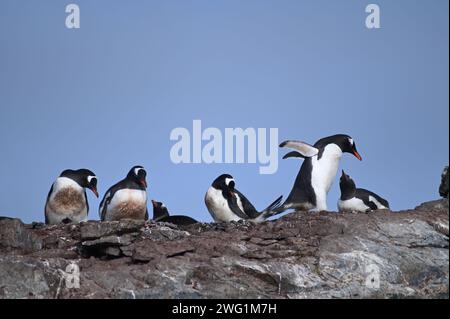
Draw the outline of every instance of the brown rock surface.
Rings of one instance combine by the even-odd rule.
[[[398,212],[378,211],[368,214],[347,214],[324,212],[314,214],[301,212],[289,214],[277,220],[257,225],[242,223],[218,224],[197,224],[181,228],[169,224],[126,220],[118,222],[104,222],[92,221],[71,225],[44,226],[40,224],[26,225],[16,219],[0,218],[0,298],[316,298],[417,298],[448,297],[449,270],[448,247],[448,209],[434,209],[429,211],[413,210]],[[68,288],[67,281],[71,278],[66,267],[74,262],[80,270],[80,288]]]

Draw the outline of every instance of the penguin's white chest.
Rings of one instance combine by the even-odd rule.
[[[147,210],[147,195],[146,191],[142,190],[128,189],[122,189],[115,192],[113,197],[107,207],[105,216],[105,220],[112,221],[112,220],[131,219],[145,219],[145,215]]]
[[[325,148],[320,159],[318,159],[318,156],[313,156],[312,161],[311,184],[316,193],[323,193],[327,194],[331,187],[335,178],[337,171],[339,167],[339,163],[342,156],[342,151],[337,145],[333,144],[328,144]]]
[[[65,177],[59,177],[53,185],[53,189],[45,208],[46,219],[49,224],[57,224],[62,222],[63,220],[68,219],[73,222],[79,222],[87,219],[88,209],[84,190],[77,182]]]
[[[227,199],[223,196],[222,191],[215,188],[211,186],[208,190],[205,197],[205,203],[207,207],[209,212],[212,216],[216,222],[226,222],[237,221],[241,219],[240,217],[233,213],[229,206]],[[238,205],[242,206],[242,202],[241,204],[239,199],[238,201]]]
[[[360,199],[356,197],[352,198],[347,200],[339,200],[338,203],[338,208],[339,212],[347,212],[352,211],[365,212],[371,209]]]

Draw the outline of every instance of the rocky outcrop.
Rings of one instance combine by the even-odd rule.
[[[449,197],[449,168],[450,167],[446,166],[443,171],[441,175],[441,182],[439,188],[439,192],[440,196],[448,199]]]
[[[243,223],[219,224],[197,224],[181,228],[169,224],[127,220],[116,222],[91,221],[78,224],[50,226],[39,224],[25,225],[18,219],[0,218],[0,297],[5,298],[405,298],[449,298],[449,252],[448,247],[449,225],[448,209],[433,206],[431,210],[412,210],[399,212],[379,211],[368,214],[314,213],[295,212],[276,220],[257,225]]]
[[[422,211],[446,210],[448,211],[449,207],[449,178],[448,165],[443,170],[441,177],[441,182],[439,188],[439,193],[442,198],[437,200],[431,201],[426,202],[421,204],[414,209]]]

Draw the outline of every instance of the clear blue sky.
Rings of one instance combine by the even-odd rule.
[[[322,137],[337,133],[353,135],[363,159],[362,163],[347,153],[340,164],[356,181],[358,186],[370,189],[389,199],[394,210],[405,209],[437,197],[441,169],[448,163],[449,101],[448,1],[334,1],[187,0],[169,1],[75,1],[81,8],[81,30],[70,30],[65,27],[65,1],[37,1],[1,0],[0,5],[0,178],[0,215],[18,217],[27,222],[43,220],[43,208],[50,185],[64,168],[91,168],[98,175],[100,194],[124,176],[133,164],[142,164],[148,169],[149,197],[165,202],[172,213],[185,213],[205,222],[212,220],[204,205],[204,194],[215,176],[226,172],[234,175],[238,188],[252,200],[257,208],[263,208],[279,195],[289,193],[301,162],[296,160],[280,160],[278,172],[272,175],[259,175],[258,164],[172,164],[169,155],[173,142],[168,139],[174,127],[192,127],[192,119],[201,119],[204,126],[225,127],[279,128],[279,139],[301,139],[312,143]],[[381,6],[381,30],[368,30],[365,26],[365,6],[372,2]],[[339,192],[338,175],[328,198],[328,208],[335,210]],[[89,193],[90,218],[97,219],[99,201]]]

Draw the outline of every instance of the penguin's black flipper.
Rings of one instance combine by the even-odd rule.
[[[390,209],[390,207],[389,202],[385,199],[374,193],[371,194],[373,194],[372,196],[384,206],[389,209]]]
[[[389,209],[390,208],[389,203],[387,200],[378,195],[371,191],[365,189],[359,188],[357,189],[356,190],[356,196],[362,199],[364,203],[368,206],[373,210],[376,210],[380,208],[377,204],[380,204]]]
[[[89,214],[89,205],[87,197],[86,191],[84,191],[84,195],[85,199],[87,212],[86,211],[86,216],[90,215]]]
[[[247,198],[240,192],[236,189],[233,191],[237,194],[241,201],[245,215],[249,216],[246,218],[254,218],[258,216],[260,214]]]
[[[168,217],[170,216],[167,214],[162,213],[158,211],[157,213],[154,208],[153,213],[153,220],[156,222],[160,221],[165,218]]]
[[[104,196],[101,201],[99,207],[99,216],[101,221],[105,221],[106,213],[108,209],[108,205],[109,205],[119,186],[121,182],[119,182],[112,186],[106,191]]]
[[[108,206],[110,202],[112,197],[111,192],[111,187],[105,194],[99,206],[99,216],[101,221],[104,221],[107,210],[107,206]]]
[[[377,205],[373,202],[369,200],[366,202],[367,201],[363,201],[366,205],[370,207],[370,210],[376,210],[378,209]]]
[[[46,200],[45,211],[45,224],[49,224],[49,220],[47,214],[47,205],[50,198],[51,194],[53,191],[53,183],[50,189]]]
[[[238,204],[236,196],[240,196],[235,192],[236,190],[233,192],[223,192],[224,197],[228,200],[227,201],[228,205],[232,212],[242,219],[249,219],[249,217],[246,213],[242,211]],[[243,199],[246,197],[241,197],[241,202],[243,207],[244,206]]]

